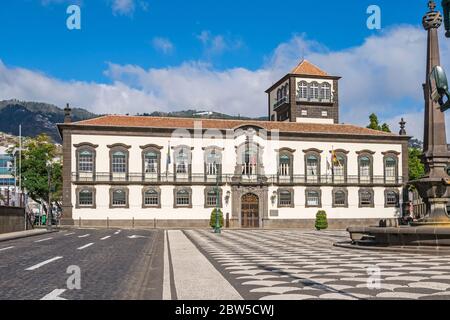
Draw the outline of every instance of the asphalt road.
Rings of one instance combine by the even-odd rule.
[[[0,242],[0,300],[29,300],[52,299],[85,300],[134,299],[162,300],[163,264],[164,240],[162,231],[113,230],[77,229],[9,241]],[[79,278],[80,290],[76,288]],[[78,270],[81,276],[77,278]]]

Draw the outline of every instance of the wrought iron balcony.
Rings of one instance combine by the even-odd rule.
[[[284,104],[289,103],[289,98],[290,97],[287,96],[283,97],[275,102],[275,103],[273,106],[275,110],[277,108]]]
[[[182,183],[215,184],[217,178],[220,184],[233,184],[237,183],[246,184],[258,184],[283,185],[339,185],[389,185],[391,186],[400,185],[404,182],[402,177],[387,177],[382,176],[364,177],[360,177],[356,175],[338,176],[326,175],[316,176],[294,175],[290,176],[268,175],[246,175],[224,174],[217,176],[219,177],[204,174],[178,175],[172,173],[168,174],[155,175],[151,175],[139,173],[132,173],[117,175],[109,173],[82,174],[72,173],[72,183],[86,183],[107,184],[111,183],[124,184],[163,184]]]

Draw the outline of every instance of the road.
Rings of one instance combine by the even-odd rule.
[[[13,299],[25,300],[56,299],[81,300],[139,299],[162,300],[163,263],[163,231],[153,231],[115,230],[75,229],[10,241],[0,242],[0,299],[5,300]],[[71,275],[75,275],[73,268],[69,274],[66,270],[71,266],[79,267],[81,276],[80,289],[68,289],[67,281]],[[76,283],[73,277],[71,283]]]

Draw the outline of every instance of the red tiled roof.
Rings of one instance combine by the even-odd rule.
[[[398,135],[347,124],[326,124],[306,123],[284,122],[255,121],[249,120],[231,120],[192,118],[159,117],[141,116],[108,115],[92,119],[72,123],[71,125],[87,127],[92,126],[121,127],[138,127],[157,128],[174,129],[178,128],[193,129],[195,121],[201,121],[202,128],[207,129],[235,129],[244,126],[255,126],[263,128],[268,131],[273,130],[278,130],[282,132],[314,133],[323,134],[355,135],[396,137]]]
[[[291,72],[292,74],[303,75],[324,76],[329,76],[327,75],[329,74],[322,70],[318,67],[306,60],[302,60]]]

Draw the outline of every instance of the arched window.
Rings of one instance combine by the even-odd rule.
[[[320,174],[319,169],[319,160],[318,156],[314,154],[311,154],[306,156],[306,174],[307,182],[318,182],[318,178]]]
[[[144,193],[143,197],[144,197],[143,201],[144,207],[159,207],[160,205],[160,198],[158,190],[152,189],[154,188],[149,188],[144,191]]]
[[[394,190],[386,190],[385,193],[385,206],[388,207],[397,207],[399,204],[399,195],[398,191]]]
[[[312,190],[306,189],[305,194],[306,192],[306,207],[320,207],[321,205],[321,195],[319,190]]]
[[[290,85],[286,84],[283,89],[283,97],[287,97],[289,94],[289,86]]]
[[[292,207],[293,205],[293,195],[292,193],[293,191],[283,189],[278,192],[278,207]]]
[[[347,193],[344,191],[342,190],[338,190],[334,192],[333,203],[333,207],[346,207],[347,205]]]
[[[116,151],[112,153],[112,173],[126,173],[127,171],[127,162],[126,158],[127,156],[125,152],[120,151]]]
[[[312,82],[310,86],[310,99],[318,100],[319,98],[319,84],[316,82]]]
[[[300,100],[308,100],[308,85],[306,81],[301,81],[298,85],[298,90],[297,95]]]
[[[372,178],[371,159],[369,156],[360,156],[359,159],[359,175],[360,183],[370,183]]]
[[[206,175],[215,176],[220,175],[221,173],[221,166],[222,158],[221,153],[219,150],[215,149],[210,149],[212,150],[206,151],[205,167],[206,169]]]
[[[94,205],[94,193],[92,189],[81,189],[78,194],[78,206],[81,207],[90,207]]]
[[[243,155],[242,164],[242,174],[245,175],[257,175],[258,171],[257,172],[258,161],[258,157],[257,150],[256,150],[252,148],[249,148],[244,151]]]
[[[214,190],[210,190],[207,194],[206,199],[206,203],[208,207],[215,207],[217,204],[217,195],[215,191]]]
[[[397,179],[397,158],[395,158],[391,156],[387,156],[384,160],[385,161],[384,166],[385,164],[385,182],[388,183],[395,183]]]
[[[177,174],[188,174],[189,160],[189,153],[186,148],[180,148],[177,153],[175,161],[176,171]]]
[[[287,154],[281,154],[279,158],[279,176],[286,177],[290,176],[291,174],[291,157]]]
[[[158,174],[158,158],[159,158],[157,153],[153,151],[149,151],[144,154],[144,167],[145,173],[150,174]]]
[[[185,189],[183,189],[176,191],[175,202],[175,203],[177,207],[187,207],[191,205],[191,199],[189,190]]]
[[[115,189],[111,189],[111,207],[128,207],[128,190],[125,188],[113,188]]]
[[[332,151],[332,168],[333,182],[336,183],[343,183],[346,181],[347,163],[347,158],[345,154],[345,151],[337,151],[339,152],[334,151],[334,154]]]
[[[94,163],[93,159],[94,159],[93,151],[84,149],[79,151],[78,162],[78,169],[80,173],[92,173],[94,169]]]
[[[331,101],[331,85],[328,83],[323,83],[321,86],[320,95],[320,99],[323,100],[327,101]]]
[[[373,190],[369,189],[363,189],[359,191],[359,206],[362,207],[373,207],[374,205],[374,197]]]

